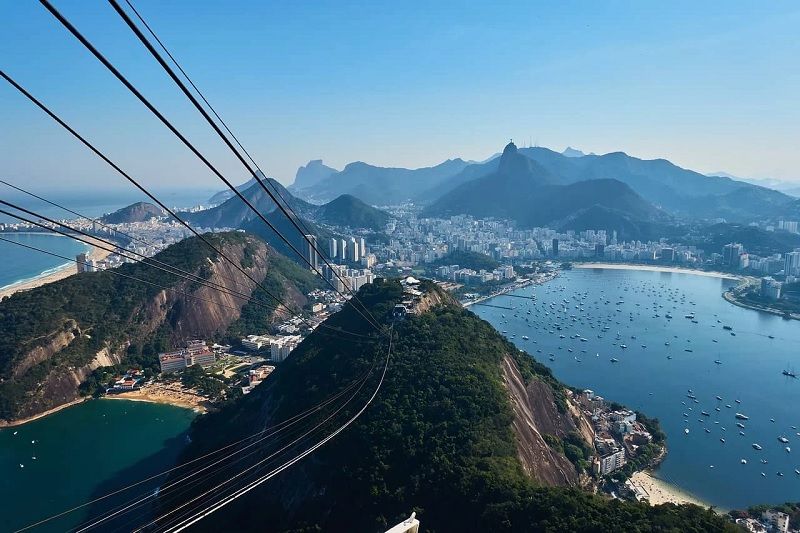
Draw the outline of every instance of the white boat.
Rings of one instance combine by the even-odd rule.
[[[787,446],[785,449],[787,453],[790,453],[791,452],[791,448]]]
[[[689,429],[687,428],[684,430],[685,434],[689,434]]]
[[[762,447],[758,444],[753,442],[752,447],[757,450],[762,450]]]
[[[748,462],[744,459],[741,459],[741,464],[746,465],[747,463]]]

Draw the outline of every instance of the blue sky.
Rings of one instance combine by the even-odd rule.
[[[131,0],[269,175],[290,184],[298,166],[318,157],[338,168],[355,159],[382,166],[426,167],[450,158],[485,159],[512,138],[521,146],[531,142],[560,151],[568,145],[597,154],[620,150],[645,159],[664,157],[682,166],[704,172],[724,170],[738,175],[800,180],[800,6],[795,2],[529,2],[350,2],[174,1]],[[216,187],[216,178],[155,120],[38,2],[0,2],[0,66],[148,186]],[[38,189],[126,186],[115,174],[2,81],[0,85],[0,173],[5,180]],[[105,1],[52,0],[54,4],[237,184],[247,179],[244,168],[234,159]]]

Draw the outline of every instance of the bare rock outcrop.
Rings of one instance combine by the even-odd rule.
[[[573,486],[579,484],[579,477],[574,465],[561,453],[551,448],[543,438],[546,433],[560,438],[577,429],[570,415],[559,412],[550,385],[538,380],[533,380],[526,386],[517,364],[511,356],[505,356],[502,365],[504,384],[508,390],[511,403],[515,414],[513,428],[517,436],[518,455],[526,472],[532,477],[547,485],[556,486]]]

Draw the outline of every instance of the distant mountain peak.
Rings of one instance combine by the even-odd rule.
[[[312,187],[340,172],[333,168],[324,165],[322,159],[310,160],[306,165],[298,168],[295,178],[295,180],[289,188],[296,191],[300,189]]]
[[[161,208],[146,202],[137,202],[120,209],[110,214],[105,215],[101,219],[102,223],[113,224],[141,222],[147,221],[153,218],[159,218],[167,215]]]
[[[584,157],[586,154],[580,150],[574,149],[573,148],[568,146],[561,154],[567,157]]]
[[[505,157],[509,155],[515,155],[517,152],[517,146],[511,140],[506,146],[503,151],[503,157]]]

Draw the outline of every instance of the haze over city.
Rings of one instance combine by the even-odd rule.
[[[795,2],[773,2],[763,5],[741,2],[672,2],[663,5],[623,2],[608,6],[575,3],[544,5],[516,1],[489,7],[484,3],[405,3],[393,5],[324,2],[311,9],[297,5],[270,6],[259,2],[182,4],[141,1],[138,8],[266,171],[284,184],[292,183],[297,167],[318,158],[339,169],[351,161],[410,168],[435,165],[449,158],[482,160],[497,152],[510,137],[520,146],[535,144],[561,151],[567,146],[600,154],[619,150],[640,158],[666,158],[683,167],[706,173],[723,170],[742,177],[799,178],[800,154],[795,149],[800,121],[798,68],[800,11]],[[176,186],[217,186],[216,179],[162,127],[38,3],[6,2],[0,5],[0,55],[5,70],[149,186],[168,180]],[[0,90],[0,111],[4,126],[0,138],[4,176],[45,187],[124,187],[105,166],[5,84]],[[162,109],[237,183],[248,177],[106,3],[60,2],[56,6]]]

